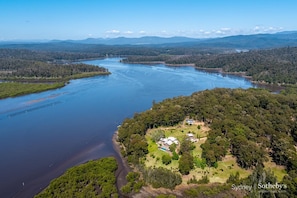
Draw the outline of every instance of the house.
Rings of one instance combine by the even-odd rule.
[[[186,119],[186,123],[190,125],[194,124],[195,121],[192,119]]]
[[[188,133],[187,136],[191,138],[195,136],[191,133]]]
[[[196,142],[199,140],[193,136],[195,135],[191,133],[190,133],[187,134],[189,140],[192,142]]]
[[[173,144],[177,144],[175,145],[179,144],[179,140],[178,142],[177,138],[173,137],[169,137],[167,138],[160,138],[160,139],[157,144],[158,144],[158,148],[165,151],[170,151],[169,147]]]

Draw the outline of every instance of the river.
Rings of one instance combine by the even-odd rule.
[[[150,108],[153,101],[158,102],[166,98],[184,95],[190,95],[194,92],[218,87],[233,88],[245,88],[253,87],[252,83],[240,77],[199,71],[190,66],[180,67],[170,67],[160,64],[156,65],[124,64],[119,62],[120,58],[111,58],[111,59],[84,61],[89,64],[99,65],[108,68],[112,74],[108,76],[100,76],[75,80],[63,88],[34,94],[0,100],[0,197],[31,197],[47,185],[49,181],[63,173],[67,168],[84,162],[88,160],[107,156],[116,155],[111,142],[112,136],[118,125],[127,117],[132,117],[135,112],[140,112]]]

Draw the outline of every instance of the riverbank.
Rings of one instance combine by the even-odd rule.
[[[27,83],[7,82],[2,82],[4,83],[0,83],[0,99],[8,98],[9,97],[15,97],[19,96],[33,93],[37,93],[50,90],[61,88],[65,86],[65,83],[61,82],[61,83],[48,84],[44,83]]]
[[[277,84],[270,84],[263,81],[253,81],[252,76],[250,76],[246,75],[246,72],[226,72],[221,68],[209,68],[197,67],[194,63],[184,64],[168,64],[164,61],[151,61],[147,62],[130,62],[127,64],[136,64],[151,65],[164,64],[165,66],[172,67],[185,67],[183,66],[193,67],[199,71],[201,71],[211,73],[215,73],[223,75],[231,75],[241,77],[247,80],[257,87],[266,89],[272,92],[278,93],[279,92],[285,88],[283,85]]]
[[[97,76],[105,75],[109,75],[111,73],[109,72],[85,72],[87,73],[78,74],[62,79],[36,79],[32,78],[26,79],[11,79],[11,81],[4,82],[0,83],[0,99],[2,99],[10,97],[15,97],[24,95],[29,94],[42,92],[55,89],[61,88],[69,84],[69,81],[72,80],[83,78],[87,78]]]
[[[211,79],[208,74],[202,75],[190,67],[171,69],[162,65],[157,66],[161,70],[143,66],[121,65],[118,58],[102,60],[96,62],[92,61],[91,64],[107,66],[113,74],[108,77],[97,77],[84,80],[74,81],[62,89],[5,100],[1,100],[0,106],[2,111],[0,115],[2,142],[0,152],[3,159],[0,166],[2,178],[0,192],[1,197],[6,197],[23,187],[21,182],[25,182],[24,193],[32,187],[38,192],[39,188],[48,185],[49,181],[71,167],[89,160],[109,156],[119,156],[115,151],[112,144],[112,136],[118,124],[128,117],[132,116],[136,112],[140,112],[150,108],[153,100],[158,101],[180,95],[189,95],[194,92],[220,86],[228,88],[236,88],[240,86],[244,88],[251,87],[250,83],[237,79],[217,77],[215,74]],[[103,143],[105,144],[92,152],[88,150],[91,146],[92,141],[92,148]],[[54,97],[47,101],[47,97],[53,96],[60,93],[59,97]],[[41,100],[46,99],[33,105],[28,103]],[[45,175],[49,177],[42,180]],[[155,77],[153,82],[150,77]],[[30,182],[36,179],[36,183]],[[31,196],[23,196],[18,197],[33,197]],[[22,164],[21,170],[19,164]]]
[[[198,67],[194,65],[194,66],[197,70],[212,73],[218,73],[224,75],[232,75],[244,78],[250,82],[255,86],[259,88],[261,88],[269,90],[269,91],[277,93],[286,88],[285,87],[285,86],[278,84],[270,84],[263,81],[253,81],[251,76],[246,75],[246,72],[226,72],[221,68],[206,68]]]
[[[113,134],[112,139],[112,141],[113,147],[118,156],[116,156],[116,159],[118,164],[118,168],[116,172],[116,177],[117,179],[116,184],[118,191],[121,196],[122,197],[126,197],[122,194],[121,194],[120,190],[123,186],[127,184],[126,176],[131,170],[131,169],[127,161],[121,154],[121,148],[120,144],[117,140],[118,136],[118,131],[117,131]]]

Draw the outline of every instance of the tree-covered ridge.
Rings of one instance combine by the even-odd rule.
[[[0,80],[4,80],[9,82],[0,84],[0,98],[10,97],[49,90],[56,88],[63,87],[68,80],[73,79],[95,76],[98,75],[105,75],[110,74],[108,70],[102,67],[80,63],[72,63],[73,60],[77,60],[81,58],[87,58],[96,57],[99,55],[84,53],[75,53],[55,52],[33,51],[22,49],[0,49]],[[13,83],[9,81],[17,82],[19,83]],[[28,84],[20,84],[23,82]]]
[[[128,158],[130,162],[139,163],[138,159],[145,156],[148,152],[147,143],[144,137],[146,133],[147,129],[162,126],[172,126],[180,122],[187,116],[204,122],[209,125],[211,129],[206,142],[202,146],[203,152],[203,156],[206,160],[208,165],[212,166],[218,161],[222,159],[228,150],[237,158],[238,165],[244,168],[252,168],[263,163],[268,156],[271,156],[275,163],[286,166],[287,170],[297,170],[297,156],[295,146],[297,139],[297,127],[296,123],[297,111],[297,95],[292,95],[272,94],[265,90],[251,89],[246,90],[238,89],[214,89],[195,93],[191,96],[168,99],[160,103],[153,105],[152,109],[140,114],[136,114],[133,118],[125,120],[119,130],[119,140],[125,147],[125,154]]]
[[[71,63],[71,60],[77,60],[83,57],[89,57],[82,54],[76,53],[43,52],[39,51],[34,51],[19,49],[0,49],[0,79],[11,80],[29,81],[38,79],[40,82],[45,81],[65,81],[76,78],[80,77],[84,77],[85,73],[88,76],[103,74],[108,74],[109,72],[106,68],[80,63],[77,64]]]
[[[262,81],[268,83],[274,83],[297,84],[297,47],[287,47],[285,48],[279,48],[267,50],[252,50],[247,52],[235,53],[206,53],[184,54],[175,55],[169,52],[166,54],[160,54],[156,56],[134,56],[128,57],[122,62],[140,62],[163,61],[167,64],[194,64],[200,68],[221,68],[225,72],[244,72],[248,76],[252,77],[252,80],[257,81]]]
[[[46,198],[51,197],[55,198],[66,197],[89,197],[87,198],[96,197],[104,197],[108,198],[113,197],[118,197],[118,193],[115,185],[116,181],[115,172],[117,169],[117,163],[115,159],[111,157],[107,157],[99,160],[94,161],[90,161],[86,163],[69,169],[61,176],[51,181],[50,185],[35,197],[40,198],[44,197]]]
[[[276,164],[285,166],[288,174],[282,179],[281,184],[286,187],[285,193],[277,194],[281,197],[293,197],[297,195],[296,183],[297,157],[296,149],[297,139],[297,127],[296,123],[297,113],[297,95],[286,92],[283,94],[273,94],[265,90],[259,89],[221,89],[208,90],[195,93],[190,96],[167,99],[159,103],[154,103],[152,108],[142,113],[137,114],[132,118],[125,120],[119,129],[118,137],[120,142],[125,146],[122,151],[123,155],[127,157],[128,161],[141,167],[148,152],[148,143],[145,138],[148,129],[157,128],[161,126],[173,126],[181,122],[187,117],[202,121],[210,127],[205,143],[201,144],[202,152],[201,160],[205,160],[206,165],[216,168],[217,162],[222,160],[226,153],[231,153],[236,159],[238,165],[243,168],[253,171],[252,175],[245,178],[239,179],[239,176],[231,175],[227,182],[227,188],[231,189],[230,185],[247,185],[254,186],[252,192],[248,192],[249,197],[254,197],[255,193],[259,195],[259,189],[257,189],[258,182],[275,184],[277,180],[273,173],[269,170],[263,170],[264,163],[268,158],[273,160]],[[195,197],[202,193],[194,188],[186,191]],[[194,178],[192,182],[198,183],[201,181]],[[270,188],[267,192],[273,194]],[[142,169],[142,174],[147,174]],[[180,166],[179,171],[183,174]],[[157,179],[163,181],[161,177]],[[212,191],[211,193],[221,193]],[[263,175],[267,177],[262,178]]]
[[[95,72],[100,73],[108,73],[108,70],[104,68],[85,64],[81,63],[77,64],[55,64],[44,62],[32,60],[8,59],[0,59],[0,78],[5,79],[18,79],[35,78],[44,79],[49,78],[65,80],[66,77],[70,79],[75,75],[79,74]]]
[[[267,50],[259,50],[240,53],[226,54],[222,54],[214,56],[207,58],[202,58],[195,62],[196,66],[206,68],[222,68],[226,72],[245,72],[247,76],[251,76],[253,80],[258,81],[263,81],[269,83],[278,83],[295,84],[297,81],[297,47],[288,47],[286,48],[282,48]]]
[[[54,51],[47,51],[23,49],[19,48],[14,49],[4,48],[0,49],[0,58],[18,59],[25,60],[47,61],[51,62],[68,61],[73,61],[83,59],[97,58],[101,58],[105,56],[103,55],[98,52],[97,53],[93,52],[85,52],[82,50],[79,52],[72,52],[58,51],[60,50]]]

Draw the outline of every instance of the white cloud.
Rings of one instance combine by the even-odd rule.
[[[257,26],[254,27],[251,31],[251,33],[273,33],[278,32],[283,30],[283,28],[281,27],[275,27],[271,26],[269,27],[257,25]]]
[[[231,31],[231,28],[227,28],[225,27],[220,29],[222,30],[220,31],[227,32]]]
[[[265,32],[269,32],[273,33],[276,32],[281,31],[284,29],[281,27],[269,27],[264,29]]]
[[[262,28],[259,26],[255,26],[253,29],[254,32],[257,32],[261,31]]]
[[[108,30],[110,31],[106,31],[106,33],[111,34],[120,34],[120,31],[118,30]]]
[[[140,30],[138,31],[130,30],[122,31],[115,29],[104,32],[106,33],[105,37],[117,37],[121,36],[134,37],[148,36],[146,35],[153,36],[169,37],[178,36],[182,36],[196,38],[210,38],[221,37],[237,35],[247,35],[251,34],[270,33],[275,33],[280,31],[284,31],[282,27],[269,26],[257,25],[256,26],[249,28],[246,29],[242,28],[220,27],[211,29],[193,29],[183,30],[169,31],[164,29],[157,32],[148,32],[144,30]],[[91,36],[93,35],[89,35],[89,37]]]
[[[220,30],[218,30],[214,32],[217,34],[226,34]]]
[[[124,34],[133,34],[133,31],[125,31]]]
[[[138,34],[146,34],[146,31],[142,30],[138,32],[140,33]]]

